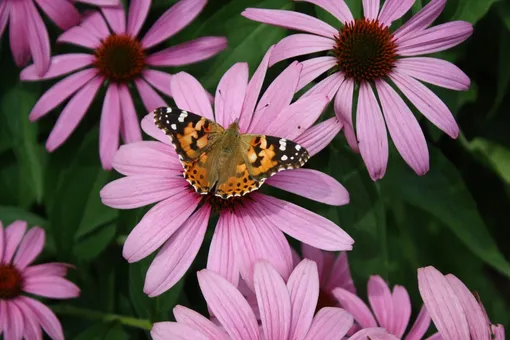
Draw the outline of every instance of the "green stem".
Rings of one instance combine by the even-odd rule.
[[[50,308],[57,314],[64,315],[68,315],[82,317],[90,319],[98,319],[106,322],[110,322],[114,321],[118,322],[123,325],[128,326],[139,328],[146,330],[152,330],[152,324],[149,320],[139,319],[131,317],[114,314],[105,313],[76,307],[67,305],[55,305]]]

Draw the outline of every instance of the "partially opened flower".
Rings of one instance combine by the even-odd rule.
[[[159,322],[154,324],[151,333],[152,338],[156,340],[176,340],[193,339],[200,340],[213,339],[217,340],[238,339],[256,340],[260,339],[273,340],[300,339],[319,340],[326,339],[331,340],[342,339],[353,324],[353,317],[342,308],[327,307],[315,312],[319,290],[317,267],[313,261],[303,260],[294,270],[286,282],[269,262],[259,261],[254,268],[254,284],[258,306],[261,316],[261,327],[249,304],[235,286],[219,275],[207,269],[197,272],[200,287],[208,306],[221,325],[216,324],[192,310],[182,306],[174,307],[175,322]],[[397,338],[391,337],[381,328],[374,328],[355,335],[350,339],[365,340],[369,338],[373,340],[392,340]]]
[[[441,99],[419,81],[454,90],[468,90],[471,81],[458,67],[447,61],[431,57],[416,57],[445,50],[457,45],[469,37],[473,29],[469,22],[455,21],[429,27],[443,10],[446,0],[432,0],[412,18],[394,32],[390,28],[391,24],[403,16],[414,4],[415,0],[386,0],[380,10],[380,0],[363,0],[364,18],[355,20],[344,0],[303,0],[321,7],[339,19],[340,30],[314,17],[292,11],[248,8],[243,12],[244,16],[253,20],[306,32],[306,34],[294,34],[283,39],[275,46],[269,65],[291,57],[329,50],[332,55],[313,58],[304,62],[304,66],[298,89],[303,87],[330,69],[334,72],[316,85],[309,93],[326,92],[332,99],[335,94],[334,107],[337,117],[344,123],[344,133],[353,150],[359,150],[373,181],[384,177],[388,159],[388,144],[386,126],[398,151],[411,168],[420,176],[429,170],[429,156],[425,137],[416,118],[392,84],[429,120],[452,138],[458,137],[459,129],[451,112]],[[354,90],[359,87],[355,132],[352,117]]]
[[[53,339],[64,339],[63,332],[60,322],[48,307],[31,297],[25,296],[26,293],[54,299],[65,299],[77,297],[80,291],[74,284],[64,278],[69,265],[61,263],[51,263],[32,265],[32,263],[42,250],[45,242],[45,231],[38,227],[33,227],[26,233],[27,223],[22,221],[16,221],[4,229],[0,221],[0,334],[5,340],[30,339],[42,339],[41,327]]]
[[[80,14],[73,4],[70,0],[0,0],[0,39],[9,21],[9,28],[10,46],[15,63],[20,67],[25,66],[32,58],[35,65],[35,71],[38,76],[43,76],[50,66],[50,59],[51,53],[48,32],[36,6],[36,3],[40,8],[60,29],[65,30],[80,23]],[[86,1],[81,1],[96,5],[113,6],[119,4],[119,0],[90,0]]]
[[[131,209],[158,202],[143,218],[130,234],[124,244],[123,255],[130,262],[139,261],[163,245],[148,271],[144,291],[151,296],[159,295],[174,285],[184,274],[193,261],[203,241],[211,211],[218,212],[219,217],[209,251],[207,268],[222,275],[236,286],[240,275],[253,289],[253,264],[260,258],[268,260],[287,279],[293,267],[291,251],[283,232],[305,243],[327,250],[350,250],[354,241],[337,225],[321,216],[291,203],[261,193],[253,192],[241,197],[221,198],[212,193],[198,194],[183,177],[184,170],[168,136],[154,124],[153,113],[142,120],[143,130],[160,141],[146,141],[123,146],[115,156],[113,167],[126,176],[105,186],[100,193],[103,203],[114,208]],[[211,128],[212,120],[225,127],[237,120],[240,133],[265,133],[297,142],[312,155],[324,148],[338,132],[341,126],[335,117],[313,126],[328,101],[323,94],[291,103],[302,67],[299,63],[292,64],[277,77],[258,100],[270,55],[269,51],[249,82],[248,79],[248,64],[239,62],[228,70],[219,82],[216,93],[214,114],[205,91],[198,81],[187,73],[180,73],[172,77],[171,90],[177,106],[181,109],[201,115],[209,120],[190,128],[189,145],[184,146],[189,151],[204,141],[197,141],[192,132]],[[307,169],[296,169],[279,172],[264,183],[329,205],[343,205],[349,201],[348,193],[342,185],[332,178],[318,171]],[[202,167],[199,173],[185,173],[188,179],[209,176]],[[180,125],[187,121],[187,112],[178,115]],[[286,142],[282,139],[278,147],[285,149]]]
[[[435,267],[429,266],[427,267],[418,269],[418,281],[420,294],[436,328],[441,338],[445,340],[463,339],[482,340],[505,340],[504,326],[500,325],[492,325],[489,320],[481,301],[477,300],[464,283],[452,274],[443,275]]]
[[[58,42],[65,42],[92,49],[92,53],[75,53],[53,56],[48,72],[42,78],[36,71],[36,67],[32,64],[21,72],[21,80],[40,80],[54,78],[73,71],[73,73],[55,84],[41,97],[32,110],[29,117],[33,121],[41,118],[69,98],[71,98],[62,111],[46,143],[46,148],[51,152],[61,145],[71,134],[84,116],[101,86],[107,84],[100,122],[100,157],[104,169],[111,169],[112,159],[119,146],[119,132],[125,143],[141,141],[141,133],[137,116],[129,88],[133,83],[139,93],[147,112],[166,104],[155,89],[169,96],[170,74],[153,69],[153,67],[180,66],[200,61],[214,56],[226,47],[228,41],[223,37],[203,37],[158,51],[153,54],[150,50],[188,25],[200,12],[206,4],[206,0],[181,0],[165,12],[141,39],[138,35],[150,8],[151,0],[130,1],[128,18],[122,6],[102,8],[102,12],[93,12],[79,25],[68,30],[58,38]]]

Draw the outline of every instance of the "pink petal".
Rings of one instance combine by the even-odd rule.
[[[446,0],[431,0],[427,5],[423,7],[420,11],[393,33],[396,40],[400,42],[404,41],[415,34],[418,33],[428,27],[440,14],[444,8],[446,4]]]
[[[160,107],[166,107],[167,103],[161,97],[150,85],[148,85],[146,81],[140,78],[135,80],[135,85],[139,93],[146,110],[150,112]]]
[[[468,324],[463,310],[462,305],[456,295],[455,291],[450,285],[447,280],[438,270],[430,266],[418,269],[418,286],[420,294],[429,313],[436,327],[443,337],[447,339],[469,339],[470,336]]]
[[[247,8],[240,14],[249,19],[267,24],[310,33],[319,35],[333,39],[338,34],[338,30],[326,23],[316,18],[302,13],[285,10],[264,9],[252,8]]]
[[[0,300],[0,331],[3,331],[7,326],[8,321],[7,318],[7,301],[5,300]]]
[[[290,328],[289,339],[303,339],[311,326],[319,295],[319,278],[316,263],[310,260],[304,258],[296,267],[289,278],[287,284],[291,301],[291,324]]]
[[[412,56],[424,54],[429,54],[442,51],[454,47],[467,39],[473,33],[473,27],[470,23],[462,21],[455,21],[438,25],[431,28],[427,29],[422,32],[403,42],[397,42],[398,46],[397,51],[400,56]]]
[[[295,0],[298,1],[305,1],[316,5],[322,8],[337,18],[341,22],[344,24],[350,22],[354,20],[353,16],[348,6],[344,0]]]
[[[346,250],[351,250],[354,240],[344,231],[332,222],[321,216],[291,203],[272,197],[256,193],[251,196],[257,204],[253,205],[259,212],[264,214],[268,221],[284,232],[300,241],[320,249],[333,251]]]
[[[353,319],[352,315],[343,309],[330,307],[325,307],[318,311],[314,318],[311,326],[304,340],[327,339],[342,339],[353,324]]]
[[[366,328],[359,331],[348,339],[351,340],[364,340],[368,339],[373,340],[399,340],[397,337],[392,334],[390,334],[383,328],[377,328],[373,327],[375,328]]]
[[[389,76],[402,92],[421,113],[432,123],[451,137],[456,138],[459,133],[459,128],[452,114],[446,105],[442,102],[440,98],[424,85],[409,76],[402,73],[394,73]]]
[[[85,114],[92,102],[99,88],[103,82],[103,77],[95,77],[83,86],[70,100],[61,113],[50,134],[46,143],[46,147],[51,153],[64,142],[65,142],[77,126]]]
[[[379,23],[386,26],[390,26],[392,22],[397,20],[401,18],[404,14],[408,12],[415,2],[415,0],[387,0],[383,5],[378,18]]]
[[[333,253],[329,252],[325,252],[319,249],[313,247],[305,243],[301,243],[301,248],[303,259],[308,259],[313,261],[316,263],[319,277],[319,283],[322,290],[323,284],[329,275],[329,272],[331,269],[330,265],[333,259],[331,260]],[[295,267],[302,260],[298,257]]]
[[[265,336],[264,338],[268,340],[278,340],[287,338],[289,331],[291,319],[291,304],[289,292],[283,279],[270,263],[264,261],[260,261],[255,265],[254,274],[254,286],[261,317],[262,329]]]
[[[18,299],[32,310],[31,311],[36,315],[38,321],[41,326],[51,339],[58,340],[63,340],[64,338],[62,327],[59,321],[56,317],[54,313],[46,306],[38,301],[27,297],[22,296]]]
[[[14,258],[13,263],[18,269],[22,270],[26,268],[41,252],[44,246],[45,240],[45,234],[44,230],[39,227],[33,227],[27,232],[22,241]]]
[[[77,70],[90,65],[94,62],[95,58],[93,55],[81,53],[68,54],[58,55],[51,58],[48,71],[41,78],[38,74],[35,65],[31,65],[22,70],[20,74],[20,79],[26,81],[32,80],[36,81],[44,79],[51,79]]]
[[[463,282],[453,275],[449,273],[446,277],[448,282],[453,289],[463,308],[467,321],[472,339],[491,339],[490,325],[487,320],[485,314],[477,300]]]
[[[26,10],[23,2],[17,1],[9,1],[9,22],[10,20],[9,30],[10,46],[15,63],[19,67],[23,67],[29,62],[31,55],[28,37],[29,32],[28,31]]]
[[[354,80],[350,79],[344,79],[343,83],[340,86],[335,97],[334,104],[334,108],[336,116],[343,124],[344,130],[344,134],[350,147],[356,152],[359,152],[359,148],[357,139],[354,130],[352,115],[352,107],[354,99],[353,97],[354,91]]]
[[[73,298],[79,296],[80,291],[78,287],[73,283],[64,278],[56,276],[31,276],[24,278],[23,290],[29,293],[45,297],[57,299],[64,299]]]
[[[280,61],[298,56],[319,52],[332,50],[335,45],[335,41],[332,39],[310,34],[293,34],[286,37],[281,40],[276,44],[272,53],[271,52],[270,67]]]
[[[203,295],[209,307],[231,338],[238,339],[251,339],[256,340],[260,339],[257,321],[249,304],[237,289],[227,280],[211,271],[204,269],[197,273],[199,284]]]
[[[121,107],[121,135],[125,143],[129,143],[141,141],[142,139],[139,121],[138,118],[131,95],[128,88],[126,84],[119,84],[119,95]]]
[[[71,266],[67,264],[63,263],[46,263],[30,266],[24,269],[23,272],[24,277],[43,276],[65,276],[68,270]]]
[[[4,249],[2,263],[10,263],[26,231],[27,226],[27,222],[23,221],[15,221],[6,228],[4,232],[4,241],[5,247]]]
[[[4,329],[4,335],[6,340],[13,339],[13,340],[22,339],[24,332],[24,324],[23,315],[21,311],[17,306],[17,304],[13,303],[7,302],[6,306],[7,318],[7,322]]]
[[[363,0],[362,3],[363,3],[363,7],[364,17],[367,19],[372,20],[376,20],[378,16],[380,5],[380,0]]]
[[[232,223],[231,217],[228,212],[227,214],[221,214],[217,223],[209,249],[206,267],[208,271],[216,273],[227,279],[232,284],[237,287],[239,282],[239,271],[236,259],[236,255],[234,254],[232,228],[235,227]]]
[[[145,133],[164,144],[171,146],[171,149],[174,150],[174,157],[178,157],[175,153],[175,148],[171,144],[170,138],[160,129],[155,125],[153,112],[151,112],[142,119],[141,126]]]
[[[374,313],[379,325],[385,328],[391,332],[393,321],[393,317],[394,309],[391,291],[386,283],[380,276],[371,276],[368,282],[368,288],[367,293],[371,308]]]
[[[396,91],[392,89],[390,85],[384,81],[376,81],[376,86],[384,115],[388,129],[395,146],[408,165],[419,175],[423,175],[429,171],[429,155],[426,141],[418,121]]]
[[[103,169],[110,170],[112,169],[112,164],[115,154],[118,149],[119,145],[120,119],[121,116],[120,101],[117,84],[115,83],[110,83],[106,92],[101,115],[100,124],[100,131],[99,135],[100,139],[100,157]]]
[[[370,176],[374,181],[380,179],[384,176],[386,170],[388,158],[388,144],[384,120],[378,103],[373,91],[367,82],[361,82],[360,87],[357,110],[356,127],[360,152],[369,172]]]
[[[491,327],[493,334],[493,339],[496,340],[505,340],[505,333],[504,326],[502,325],[491,325]]]
[[[150,333],[152,339],[157,340],[209,340],[210,338],[201,332],[187,325],[182,324],[174,322],[158,322],[154,323]]]
[[[228,43],[226,37],[219,37],[212,36],[208,37],[202,37],[169,47],[150,55],[146,60],[147,64],[154,66],[160,66],[171,67],[187,65],[208,59],[214,56],[226,48]]]
[[[158,70],[147,69],[143,71],[143,77],[148,83],[161,92],[165,94],[171,98],[170,84],[172,75]]]
[[[25,339],[43,340],[43,336],[42,331],[37,319],[37,316],[33,313],[29,307],[19,300],[16,299],[11,302],[16,305],[20,311],[23,316],[23,325],[24,323],[23,331],[23,335]],[[0,333],[2,328],[0,324]]]
[[[293,170],[280,172],[266,181],[267,184],[322,203],[337,206],[344,205],[349,203],[349,193],[340,183],[331,177],[321,172],[310,169],[295,169]]]
[[[393,318],[391,327],[387,328],[389,332],[395,335],[400,338],[402,337],[409,323],[411,315],[411,303],[409,295],[404,287],[397,285],[393,289],[392,297],[393,303]]]
[[[296,142],[306,149],[311,156],[313,156],[319,152],[327,146],[334,138],[342,128],[342,124],[337,118],[333,117],[318,124],[308,129],[302,134],[296,138],[295,142]]]
[[[324,289],[327,291],[332,291],[334,288],[339,287],[345,289],[351,293],[356,294],[356,289],[351,275],[347,256],[347,252],[342,252],[337,258],[333,266],[329,267],[330,275],[327,281],[324,285]]]
[[[120,0],[76,0],[74,1],[79,2],[93,5],[100,6],[117,6],[121,3]]]
[[[469,77],[459,68],[455,65],[447,61],[435,58],[425,57],[415,57],[411,58],[404,58],[397,60],[396,67],[401,72],[425,82],[435,85],[450,89],[464,91],[469,89],[470,83]]]
[[[0,222],[0,263],[3,263],[3,258],[5,243],[4,238],[5,240],[3,225],[1,221]],[[0,323],[0,331],[1,329],[1,321]]]
[[[409,332],[405,338],[405,340],[421,340],[429,328],[431,320],[429,315],[424,305],[422,307],[414,324]]]
[[[64,0],[36,0],[37,3],[43,11],[57,26],[63,30],[69,29],[71,27],[79,24],[81,17],[78,11],[71,2]]]
[[[38,12],[37,8],[31,0],[25,3],[24,1],[27,18],[25,18],[26,26],[27,24],[28,39],[30,49],[37,73],[41,76],[47,71],[50,65],[50,55],[51,57],[49,37],[44,23]]]
[[[198,114],[210,120],[214,120],[213,112],[205,90],[196,78],[184,72],[180,72],[172,77],[170,86],[173,97],[178,108]]]
[[[163,14],[154,24],[145,35],[142,41],[142,46],[147,49],[161,42],[174,35],[185,27],[198,16],[198,15],[206,5],[206,0],[180,0]]]
[[[377,323],[373,316],[368,307],[359,297],[352,293],[342,288],[336,288],[331,292],[340,303],[343,308],[353,315],[354,319],[364,328],[373,327],[377,327]]]
[[[337,61],[335,57],[327,56],[323,57],[313,58],[302,62],[303,68],[301,72],[299,82],[297,88],[298,91],[314,80],[319,76],[330,69],[336,66]]]
[[[208,319],[196,312],[186,307],[179,305],[177,305],[173,310],[174,317],[178,323],[184,324],[189,326],[196,330],[198,330],[202,333],[206,335],[211,339],[224,340],[228,340],[228,336],[217,326],[212,322]]]
[[[145,21],[151,5],[151,0],[140,0],[131,2],[129,7],[127,27],[126,33],[127,33],[133,37],[137,36],[142,26]]]
[[[0,38],[1,38],[6,27],[9,19],[9,16],[10,8],[7,2],[6,1],[2,1],[0,4]]]
[[[236,63],[223,75],[218,84],[215,96],[215,121],[221,125],[226,127],[240,117],[241,112],[248,83],[248,63]]]
[[[301,63],[293,62],[271,83],[259,101],[257,106],[253,114],[249,130],[250,133],[265,133],[268,126],[267,122],[275,119],[284,108],[290,104],[295,93],[300,74],[302,67]]]
[[[151,297],[157,296],[163,293],[172,287],[182,278],[193,262],[202,244],[209,220],[211,209],[208,205],[204,205],[187,220],[169,239],[160,250],[148,269],[143,291]]]
[[[126,13],[123,7],[122,3],[117,6],[105,6],[100,8],[109,25],[112,31],[117,34],[126,34]]]
[[[243,132],[247,130],[251,122],[254,111],[264,80],[268,66],[269,60],[271,56],[274,46],[273,44],[267,51],[254,74],[249,82],[247,87],[242,110],[239,119],[239,126],[241,131]]]
[[[236,209],[235,214],[231,214],[230,219],[230,231],[234,253],[237,254],[237,264],[241,275],[251,289],[253,286],[253,276],[255,263],[259,260],[264,260],[270,263],[284,279],[288,278],[292,269],[292,258],[289,245],[283,234],[280,230],[269,224],[265,220],[251,205],[244,208]]]
[[[158,203],[148,211],[142,219],[128,236],[124,244],[123,253],[124,258],[130,263],[138,261],[146,257],[157,249],[174,234],[175,231],[182,226],[182,225],[194,211],[201,199],[200,196],[183,189],[180,193]]]
[[[326,95],[329,101],[334,97],[338,90],[344,79],[343,74],[339,72],[335,72],[322,80],[302,95],[300,99],[303,99],[313,95],[320,94]]]
[[[181,164],[178,160],[177,156],[173,147],[165,144],[153,141],[140,141],[121,146],[115,155],[113,162],[113,167],[120,173],[127,176],[132,175],[142,175],[168,177],[175,176],[182,176],[183,169]]]
[[[96,49],[101,45],[101,41],[99,37],[95,35],[93,31],[81,26],[74,26],[66,31],[57,38],[57,43],[67,43],[88,48],[89,49]]]
[[[94,36],[101,40],[105,40],[109,36],[112,34],[103,16],[100,11],[93,11],[86,16],[81,22],[80,26]]]

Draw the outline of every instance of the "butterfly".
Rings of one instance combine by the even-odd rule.
[[[153,111],[155,125],[168,135],[179,157],[184,169],[184,177],[199,195],[213,193],[217,196],[226,199],[235,196],[242,196],[259,188],[267,178],[282,170],[302,167],[310,157],[305,148],[292,141],[277,137],[253,134],[242,134],[239,130],[238,122],[234,121],[226,130],[220,124],[193,113],[173,107],[160,107]]]

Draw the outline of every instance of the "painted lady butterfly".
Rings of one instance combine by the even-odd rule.
[[[200,195],[214,192],[215,195],[225,199],[235,196],[242,196],[259,188],[267,178],[282,170],[302,167],[310,157],[306,149],[294,142],[278,137],[240,133],[237,120],[226,129],[217,123],[193,113],[176,108],[160,107],[153,111],[155,124],[169,136],[174,147],[184,168],[184,177]]]

